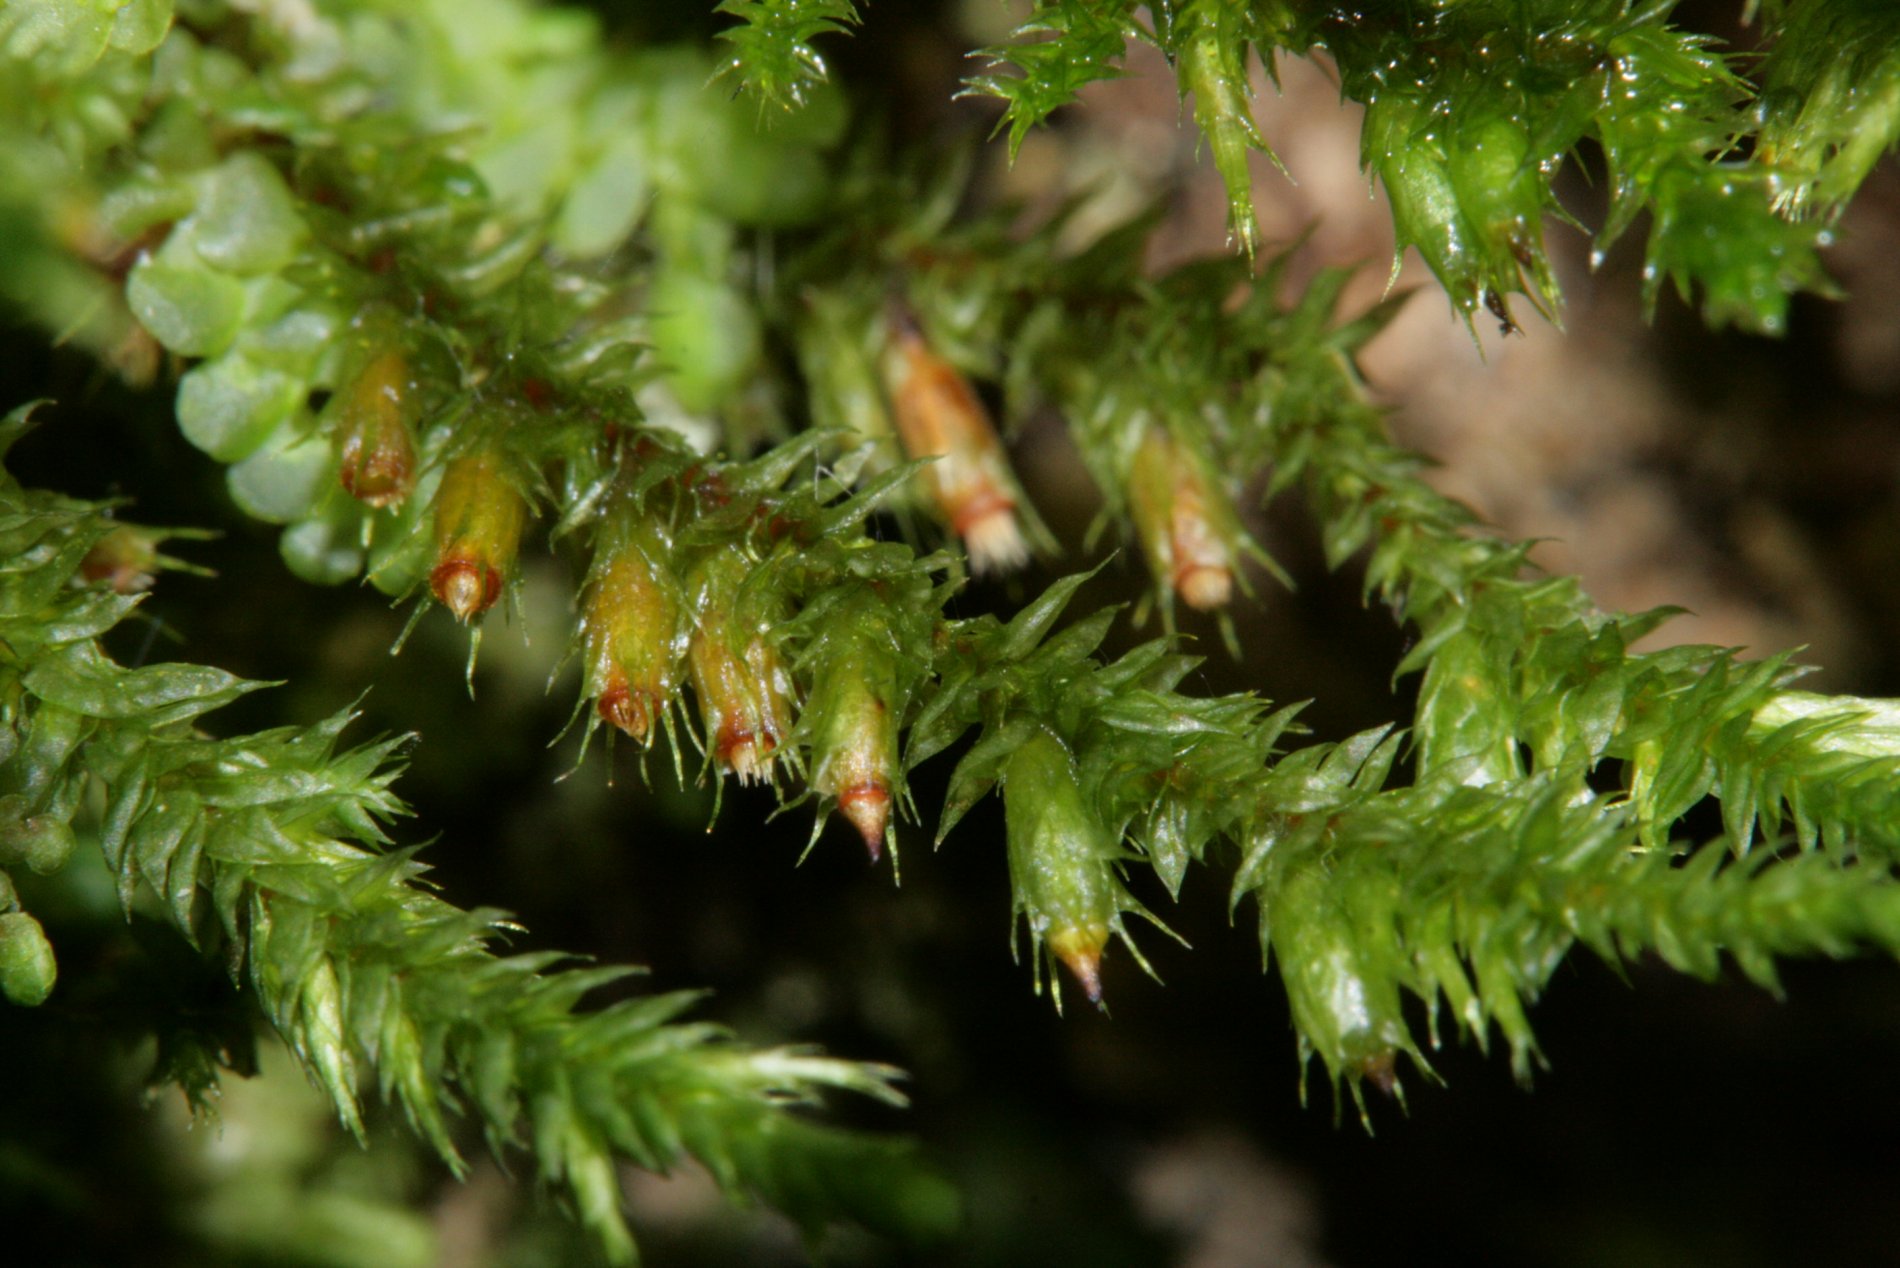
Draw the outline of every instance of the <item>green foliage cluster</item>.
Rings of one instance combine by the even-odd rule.
[[[1251,117],[1250,57],[1271,73],[1277,56],[1325,54],[1336,68],[1343,96],[1365,105],[1362,160],[1390,197],[1400,249],[1416,246],[1467,318],[1482,304],[1511,325],[1505,296],[1518,291],[1552,314],[1561,299],[1542,239],[1545,214],[1573,221],[1551,185],[1566,159],[1588,146],[1602,163],[1609,205],[1592,232],[1599,255],[1647,214],[1646,297],[1653,304],[1664,282],[1699,298],[1708,320],[1779,333],[1791,293],[1828,286],[1816,255],[1830,219],[1900,135],[1892,80],[1900,63],[1900,32],[1891,6],[1872,0],[1794,0],[1750,9],[1767,57],[1722,51],[1707,37],[1671,24],[1675,3],[1628,0],[1460,0],[1352,5],[1286,0],[1247,4],[1192,0],[1153,6],[1093,0],[1037,0],[1031,15],[971,87],[1005,101],[1012,143],[1091,82],[1117,74],[1127,39],[1149,42],[1169,58],[1228,187],[1235,235],[1251,252],[1254,233],[1246,150],[1269,148]]]
[[[638,997],[583,1011],[582,998],[636,970],[580,966],[557,952],[500,956],[493,945],[516,927],[497,909],[460,910],[430,893],[414,848],[394,849],[385,828],[405,810],[391,790],[403,737],[339,749],[349,712],[311,726],[212,739],[197,724],[204,715],[262,685],[188,663],[123,668],[98,643],[140,600],[84,578],[83,563],[110,535],[130,531],[104,507],[22,489],[10,479],[0,485],[7,570],[0,591],[5,735],[6,866],[56,873],[72,856],[75,819],[105,854],[125,910],[163,918],[204,955],[227,963],[354,1133],[361,1135],[360,1100],[373,1091],[400,1105],[409,1122],[457,1171],[463,1167],[445,1115],[474,1113],[497,1153],[527,1148],[544,1180],[561,1185],[614,1258],[631,1256],[613,1165],[616,1155],[664,1171],[690,1152],[737,1196],[754,1194],[797,1216],[813,1235],[840,1216],[893,1232],[942,1231],[954,1217],[955,1199],[902,1142],[819,1126],[790,1112],[834,1088],[902,1104],[891,1070],[785,1049],[748,1049],[713,1024],[677,1020],[699,1000],[693,991]],[[56,968],[43,932],[9,890],[0,984],[14,1003],[38,1004],[53,990]],[[222,1059],[216,1036],[175,1036],[164,1072],[199,1104],[215,1089]],[[25,410],[9,415],[0,439],[9,448],[29,424]],[[103,793],[96,816],[81,809]]]
[[[1429,486],[1368,399],[1353,360],[1390,308],[1342,320],[1336,271],[1288,299],[1283,260],[1256,261],[1246,152],[1266,146],[1249,112],[1249,58],[1325,49],[1366,114],[1365,160],[1389,191],[1402,243],[1418,246],[1466,316],[1518,290],[1553,312],[1560,301],[1540,237],[1557,167],[1588,141],[1603,155],[1610,198],[1601,246],[1649,214],[1649,284],[1699,288],[1709,318],[1777,330],[1792,291],[1817,285],[1825,226],[1895,136],[1900,27],[1873,1],[1764,6],[1760,74],[1671,23],[1669,3],[1250,4],[1045,2],[970,88],[1003,99],[1012,143],[1145,39],[1170,56],[1229,190],[1241,253],[1151,276],[1140,266],[1152,215],[1065,252],[1063,219],[1019,235],[1005,213],[966,215],[955,178],[910,175],[850,129],[814,41],[859,20],[852,3],[729,0],[721,50],[608,50],[585,15],[502,0],[259,6],[33,0],[0,14],[0,293],[138,383],[177,370],[177,421],[249,515],[281,525],[284,561],[311,582],[367,581],[475,624],[511,593],[523,534],[585,562],[573,633],[586,729],[668,747],[679,777],[758,779],[842,813],[877,857],[910,805],[907,772],[955,753],[939,843],[981,797],[1002,794],[1014,911],[1039,989],[1067,972],[1096,1000],[1112,938],[1140,963],[1141,889],[1176,895],[1191,864],[1217,872],[1286,985],[1299,1046],[1356,1096],[1426,1062],[1441,1007],[1478,1044],[1500,1032],[1524,1072],[1537,1051],[1526,1009],[1573,946],[1711,976],[1726,956],[1767,986],[1780,956],[1900,950],[1894,705],[1794,691],[1795,668],[1704,647],[1629,651],[1669,614],[1607,615]],[[783,1050],[756,1051],[690,1021],[678,993],[580,1010],[580,997],[624,973],[493,951],[506,918],[443,903],[388,835],[397,740],[339,749],[346,714],[309,727],[214,739],[203,716],[255,686],[206,667],[119,667],[98,646],[165,562],[155,533],[0,482],[0,866],[56,872],[81,837],[102,848],[127,909],[158,913],[206,955],[223,958],[352,1128],[372,1086],[453,1161],[452,1115],[477,1116],[497,1150],[524,1145],[616,1257],[629,1258],[612,1159],[664,1170],[685,1153],[816,1230],[835,1217],[916,1236],[943,1232],[955,1205],[903,1143],[839,1132],[789,1111],[836,1087],[894,1100],[890,1071]],[[1337,568],[1363,559],[1367,592],[1417,635],[1396,673],[1422,675],[1415,717],[1336,742],[1305,743],[1295,707],[1180,690],[1195,664],[1171,638],[1174,603],[1221,612],[1265,559],[1239,513],[1263,474],[1267,499],[1300,490]],[[1107,659],[1112,608],[1062,622],[1084,578],[1063,579],[1008,619],[948,613],[967,576],[1050,549],[971,380],[997,384],[1007,422],[1050,408],[1065,418],[1115,527],[1150,563],[1163,636]],[[26,1006],[54,989],[54,947],[9,891],[0,924],[0,988]],[[1722,839],[1682,842],[1680,820],[1710,796],[1721,802]],[[219,1063],[208,1047],[173,1072],[201,1096]],[[965,546],[921,554],[884,530]]]

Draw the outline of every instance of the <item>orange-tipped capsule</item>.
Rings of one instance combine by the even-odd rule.
[[[1011,570],[1027,562],[1029,553],[1016,510],[1023,499],[992,421],[966,377],[929,349],[915,323],[905,313],[895,311],[888,376],[897,431],[911,459],[935,458],[920,475],[940,516],[963,541],[975,573]]]
[[[429,579],[435,597],[466,623],[494,605],[514,564],[527,513],[527,503],[498,452],[480,451],[450,461],[444,473],[433,507],[438,558]]]
[[[414,485],[415,451],[410,429],[414,398],[406,356],[393,346],[371,357],[355,375],[340,395],[335,430],[340,456],[339,479],[345,491],[375,509],[396,505],[406,498]]]
[[[777,753],[792,724],[792,679],[769,636],[773,623],[755,600],[740,593],[749,567],[739,546],[719,548],[699,566],[692,587],[694,616],[688,651],[689,673],[700,707],[709,753],[720,773],[735,773],[743,784],[769,780]]]
[[[815,792],[834,801],[840,813],[857,829],[873,862],[879,860],[889,829],[898,762],[897,742],[899,695],[896,651],[876,604],[864,604],[838,612],[822,635],[813,671],[811,694],[803,709],[804,725],[809,728],[813,766],[810,783]]]
[[[1091,922],[1051,930],[1048,935],[1048,945],[1051,952],[1073,975],[1089,1001],[1099,1005],[1103,994],[1100,972],[1101,958],[1109,940],[1110,930],[1106,923]]]
[[[1231,502],[1216,482],[1205,458],[1159,425],[1148,426],[1132,463],[1127,489],[1131,517],[1154,576],[1194,609],[1205,611],[1221,608],[1231,600],[1241,531]]]
[[[679,687],[687,642],[677,581],[670,572],[667,543],[657,526],[632,509],[621,512],[604,531],[587,584],[581,627],[586,667],[586,690],[595,700],[599,716],[635,740],[647,742]]]

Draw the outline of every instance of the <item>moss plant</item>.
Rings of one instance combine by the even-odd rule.
[[[1900,951],[1900,733],[1893,702],[1803,693],[1794,662],[1705,647],[1631,651],[1668,613],[1610,614],[1420,479],[1422,460],[1391,442],[1353,360],[1387,314],[1335,312],[1344,274],[1327,271],[1295,293],[1255,229],[1247,153],[1272,146],[1251,111],[1250,65],[1323,52],[1364,114],[1363,161],[1459,315],[1514,323],[1511,294],[1554,318],[1564,302],[1543,244],[1558,169],[1587,149],[1605,174],[1598,251],[1643,226],[1647,303],[1671,284],[1712,322],[1779,334],[1796,292],[1828,289],[1819,259],[1832,223],[1900,131],[1900,11],[1883,0],[1768,0],[1747,12],[1767,54],[1747,60],[1675,21],[1671,0],[1376,0],[1349,8],[1313,0],[1036,0],[1012,39],[983,53],[963,92],[1000,99],[1010,147],[1143,41],[1164,53],[1230,197],[1232,252],[1153,276],[1142,269],[1146,218],[1069,249],[1060,223],[1012,233],[1010,212],[965,211],[950,158],[890,152],[869,103],[855,127],[826,59],[867,15],[848,0],[723,0],[711,47],[612,44],[587,12],[519,1],[18,0],[0,11],[0,290],[15,313],[140,388],[175,394],[176,424],[309,583],[366,582],[476,633],[523,600],[523,555],[550,548],[573,561],[579,728],[674,754],[657,778],[759,784],[847,819],[874,861],[921,817],[947,849],[975,803],[1000,795],[1018,946],[1035,989],[1113,997],[1105,967],[1166,935],[1167,905],[1194,868],[1218,879],[1284,985],[1300,1052],[1355,1098],[1427,1067],[1417,1005],[1481,1046],[1499,1035],[1522,1073],[1537,1051],[1528,1008],[1572,949],[1712,976],[1725,959],[1770,988],[1784,957]],[[247,735],[217,713],[262,685],[193,663],[121,664],[101,644],[178,561],[122,511],[0,478],[0,986],[11,1009],[50,1008],[70,986],[26,883],[101,856],[122,909],[229,974],[353,1133],[382,1101],[458,1171],[473,1121],[496,1153],[556,1188],[610,1260],[634,1258],[616,1168],[700,1160],[726,1190],[782,1208],[813,1238],[837,1220],[922,1242],[953,1232],[958,1200],[907,1140],[830,1126],[809,1111],[834,1090],[900,1103],[891,1068],[739,1041],[681,992],[582,1002],[629,971],[506,952],[502,911],[451,905],[428,887],[395,788],[401,740],[342,741],[350,714]],[[1242,505],[1266,474],[1268,500],[1298,490],[1335,568],[1363,560],[1366,593],[1408,630],[1416,712],[1347,739],[1309,741],[1289,706],[1189,689],[1196,661],[1172,637],[1174,604],[1221,614],[1269,584]],[[1150,568],[1163,634],[1107,654],[1116,609],[1082,610],[1080,571],[1000,615],[961,613],[967,578],[1059,559],[1000,438],[1036,410],[1063,418],[1115,524]],[[241,1057],[207,1043],[164,1069],[200,1101]],[[910,774],[947,768],[945,803],[915,805]],[[1719,837],[1687,840],[1684,816],[1719,807]],[[20,401],[0,436],[10,447],[36,414]]]

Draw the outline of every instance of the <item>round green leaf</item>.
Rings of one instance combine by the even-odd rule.
[[[679,137],[681,168],[692,193],[705,207],[737,223],[764,226],[789,226],[807,223],[822,209],[829,186],[826,161],[816,149],[781,139],[761,130],[739,103],[725,103],[722,114],[699,117],[700,131]]]
[[[0,826],[0,861],[7,866],[23,864],[35,873],[48,874],[58,871],[69,859],[76,845],[76,835],[69,824],[49,813],[21,818]]]
[[[251,455],[297,409],[303,394],[302,384],[284,373],[258,365],[234,353],[202,364],[187,372],[180,381],[176,409],[181,430],[190,442],[220,462],[236,462]]]
[[[749,374],[761,353],[757,314],[734,289],[719,282],[676,270],[658,276],[648,298],[651,339],[659,362],[667,372],[667,380],[681,404],[694,413],[707,413],[737,389]]]
[[[280,554],[291,571],[303,580],[322,585],[336,585],[349,581],[361,572],[365,556],[361,543],[361,515],[358,504],[348,499],[333,499],[344,513],[327,513],[296,523],[284,531],[279,540]]]
[[[611,140],[574,185],[551,229],[553,244],[569,255],[585,258],[604,254],[616,248],[634,228],[650,196],[651,182],[644,145],[637,131],[626,131]]]
[[[7,14],[0,50],[8,59],[37,60],[59,77],[78,75],[96,62],[104,51],[112,28],[111,9],[91,0],[40,0],[36,3],[18,3],[16,12]]]
[[[301,434],[293,427],[282,428],[249,457],[229,469],[226,482],[234,500],[243,511],[266,522],[289,523],[304,517],[317,499],[334,468],[335,457],[327,438]]]
[[[178,180],[149,180],[139,179],[122,184],[106,194],[99,203],[98,214],[101,225],[121,239],[130,241],[157,225],[180,220],[189,215],[194,205],[194,197],[188,183]]]
[[[16,1005],[36,1006],[48,998],[55,983],[57,971],[53,950],[38,920],[24,912],[0,913],[0,993]]]
[[[250,361],[307,380],[314,372],[344,319],[335,312],[307,300],[272,323],[248,329],[239,339],[238,346]]]
[[[238,274],[274,273],[292,259],[306,231],[293,197],[278,172],[266,159],[251,151],[238,151],[204,178],[199,207],[192,219],[192,240],[200,257],[221,269]]]
[[[148,53],[158,46],[168,31],[172,20],[174,8],[173,0],[130,0],[118,8],[111,30],[109,41],[112,48],[137,56]]]
[[[160,344],[179,355],[203,357],[217,355],[230,345],[238,330],[244,309],[245,293],[240,282],[207,267],[192,268],[148,258],[134,267],[128,279],[125,296],[134,315]]]

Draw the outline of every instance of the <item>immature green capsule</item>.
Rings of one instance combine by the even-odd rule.
[[[1522,290],[1544,311],[1554,310],[1561,296],[1545,250],[1542,228],[1547,186],[1546,161],[1554,165],[1556,156],[1543,160],[1533,152],[1530,132],[1526,124],[1505,116],[1461,119],[1448,145],[1448,171],[1462,211],[1472,227],[1485,287],[1482,298],[1509,332],[1517,329],[1503,298],[1505,291]]]
[[[411,433],[414,398],[407,358],[393,346],[373,355],[353,377],[341,393],[334,432],[340,455],[339,480],[346,492],[374,509],[397,505],[408,496],[415,482],[415,451]]]
[[[1364,1078],[1388,1093],[1396,1086],[1396,1057],[1399,1052],[1415,1053],[1402,1012],[1396,976],[1406,967],[1389,932],[1382,935],[1373,922],[1359,922],[1338,894],[1339,888],[1319,863],[1300,861],[1289,866],[1270,896],[1260,903],[1262,938],[1277,958],[1303,1051],[1317,1051],[1335,1078],[1343,1074],[1355,1082]]]
[[[888,625],[871,605],[842,611],[823,635],[824,644],[813,671],[812,690],[802,713],[812,736],[813,767],[810,786],[822,796],[834,799],[840,813],[859,831],[873,863],[879,859],[889,829],[898,762],[899,687],[896,656]]]
[[[1047,730],[1037,728],[1007,758],[1002,772],[1009,860],[1015,911],[1026,920],[1034,948],[1044,945],[1073,974],[1091,1003],[1101,1001],[1100,961],[1111,934],[1121,931],[1121,912],[1134,906],[1116,871],[1117,845],[1084,799],[1071,753],[1061,740]]]
[[[527,504],[498,452],[480,451],[452,460],[445,471],[436,498],[434,510],[437,561],[429,577],[433,594],[461,620],[468,622],[495,604],[514,563],[527,513]]]
[[[1156,579],[1172,588],[1190,607],[1206,612],[1226,605],[1232,596],[1241,530],[1232,503],[1217,483],[1204,456],[1177,440],[1162,426],[1148,426],[1135,456],[1128,480],[1128,501],[1138,536]]]
[[[604,530],[588,580],[581,625],[586,671],[586,692],[595,699],[599,716],[637,741],[647,742],[681,684],[687,639],[678,584],[670,570],[668,546],[657,525],[631,509],[616,516]]]
[[[0,915],[0,993],[15,1005],[37,1006],[50,995],[57,979],[57,965],[51,945],[38,921],[29,913],[15,911]]]
[[[697,568],[690,590],[693,600],[693,626],[688,649],[689,670],[702,715],[709,752],[720,773],[735,773],[743,784],[769,780],[778,749],[791,730],[793,683],[770,637],[774,621],[758,600],[740,592],[750,566],[740,548],[732,546],[717,549]]]

